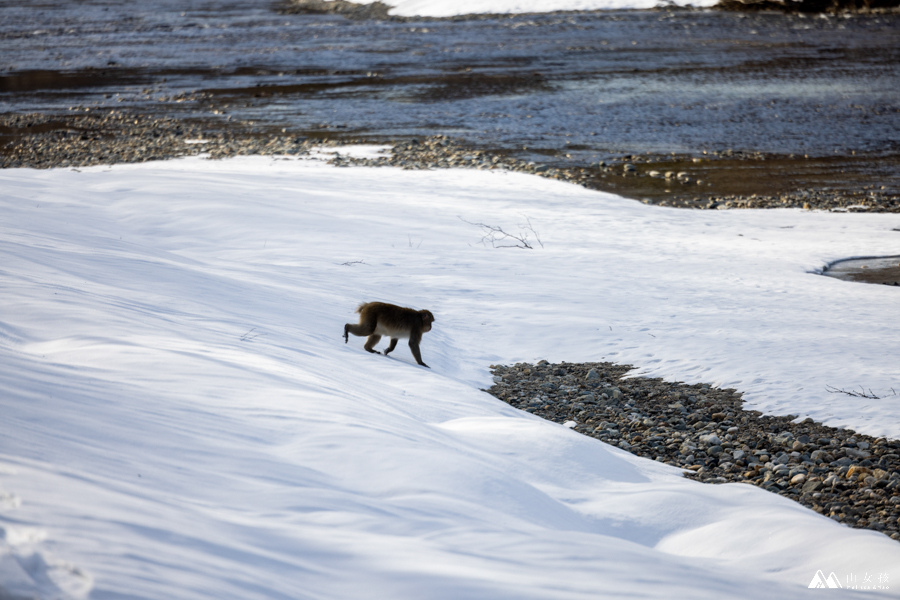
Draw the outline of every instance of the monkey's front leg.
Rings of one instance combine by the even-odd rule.
[[[391,338],[391,341],[388,348],[385,349],[383,353],[386,356],[395,349],[396,346],[398,342],[398,338]]]
[[[409,345],[412,353],[418,364],[427,368],[431,368],[422,361],[421,355],[418,343],[415,340],[411,339]]]

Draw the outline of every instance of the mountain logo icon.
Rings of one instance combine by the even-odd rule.
[[[833,571],[826,579],[822,570],[819,570],[814,576],[808,587],[809,588],[843,588]]]

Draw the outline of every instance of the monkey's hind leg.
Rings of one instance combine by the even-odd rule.
[[[368,337],[364,347],[368,352],[373,353],[380,354],[380,352],[374,349],[374,346],[381,340],[381,335],[373,334]]]
[[[344,329],[345,344],[349,341],[349,334],[351,333],[356,336],[364,337],[373,334],[375,327],[375,323],[362,323],[356,324],[346,323]]]
[[[385,349],[383,353],[386,356],[395,349],[396,346],[398,342],[398,338],[391,338],[391,340],[388,348]]]

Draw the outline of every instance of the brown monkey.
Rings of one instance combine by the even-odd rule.
[[[409,338],[409,346],[414,357],[419,365],[429,367],[422,361],[419,345],[423,333],[431,330],[434,317],[429,310],[417,310],[380,302],[362,303],[356,311],[361,316],[358,324],[345,324],[344,331],[345,344],[350,340],[348,334],[368,337],[364,347],[370,353],[380,353],[373,348],[380,340],[383,335],[391,338],[390,344],[384,351],[385,356],[394,350],[399,338]]]

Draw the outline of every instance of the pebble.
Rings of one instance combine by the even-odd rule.
[[[900,441],[862,435],[847,429],[832,428],[807,419],[795,423],[796,415],[772,416],[743,409],[740,393],[732,389],[721,389],[705,384],[688,385],[649,378],[624,378],[632,367],[610,363],[550,363],[544,360],[537,364],[492,365],[495,384],[487,391],[503,401],[546,419],[572,427],[576,431],[641,456],[685,469],[685,477],[712,484],[737,482],[754,485],[796,501],[821,514],[853,527],[873,529],[900,541]],[[536,407],[530,401],[536,396],[542,398]]]
[[[699,437],[700,441],[708,445],[713,446],[721,445],[721,441],[715,433],[703,435]]]

